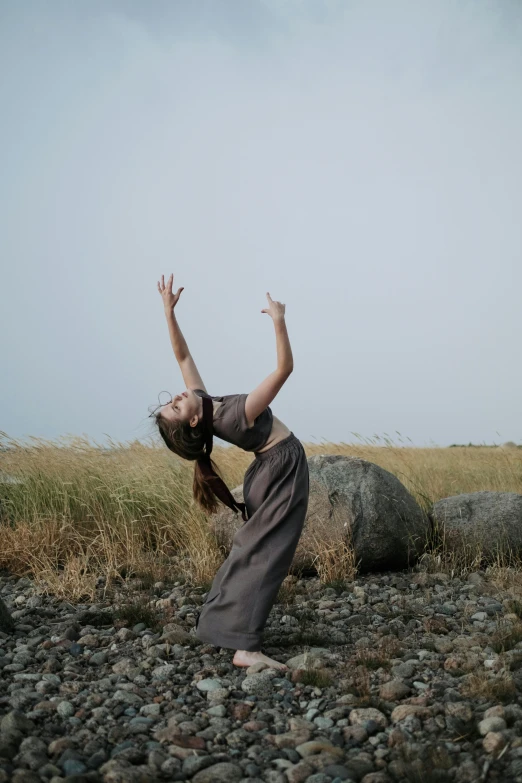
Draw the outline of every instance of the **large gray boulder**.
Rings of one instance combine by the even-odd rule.
[[[412,563],[425,549],[430,531],[430,520],[400,481],[392,474],[375,464],[358,458],[339,455],[316,455],[308,458],[310,477],[310,497],[304,528],[289,573],[296,573],[315,568],[319,552],[327,548],[333,550],[343,542],[353,546],[355,562],[360,572],[387,569],[401,569]],[[211,523],[224,556],[229,552],[234,534],[243,523],[242,517],[225,507],[212,516]],[[231,490],[236,501],[243,502],[242,485]]]
[[[311,495],[308,517],[312,525],[323,524],[325,520],[342,522],[347,538],[352,542],[360,572],[403,568],[411,564],[425,551],[430,536],[430,522],[428,517],[397,477],[374,463],[355,457],[340,455],[313,455],[308,461],[310,473]]]
[[[435,532],[443,538],[446,546],[450,551],[457,551],[474,555],[480,552],[486,560],[492,560],[499,554],[509,555],[510,552],[516,555],[522,554],[522,494],[507,492],[480,491],[479,492],[456,495],[439,500],[433,505],[432,516]]]

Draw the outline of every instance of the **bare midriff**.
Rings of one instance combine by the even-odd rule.
[[[265,445],[253,453],[262,453],[268,450],[287,437],[292,433],[285,424],[274,415],[273,416],[272,428],[268,439]],[[216,412],[223,403],[218,401],[213,401],[214,412]]]
[[[285,424],[274,415],[273,416],[273,420],[271,432],[267,443],[255,453],[262,453],[268,450],[287,437],[292,433]]]

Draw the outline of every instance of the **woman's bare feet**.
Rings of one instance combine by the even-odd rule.
[[[237,650],[232,661],[234,665],[241,667],[247,667],[258,662],[266,663],[271,668],[280,669],[285,671],[289,670],[287,666],[265,655],[260,651],[251,651]]]

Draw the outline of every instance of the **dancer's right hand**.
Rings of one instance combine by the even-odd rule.
[[[285,305],[277,301],[272,300],[268,291],[266,295],[269,303],[269,308],[261,310],[262,313],[266,313],[270,315],[274,321],[284,319],[285,313]]]
[[[181,293],[184,288],[180,287],[175,295],[172,290],[173,278],[173,274],[171,274],[165,286],[164,275],[161,276],[161,285],[158,280],[157,286],[164,303],[164,307],[166,311],[172,311],[179,299]]]

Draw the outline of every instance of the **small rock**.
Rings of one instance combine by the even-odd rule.
[[[246,693],[258,695],[262,697],[269,696],[273,692],[274,688],[272,684],[273,679],[278,676],[278,672],[274,669],[269,668],[256,674],[248,675],[242,682],[241,687]]]
[[[75,708],[71,702],[64,700],[59,703],[57,707],[57,712],[61,717],[66,718],[73,716],[75,712]]]
[[[196,684],[197,689],[203,692],[206,692],[216,690],[222,688],[222,681],[218,679],[214,678],[208,678],[198,681]]]
[[[499,717],[492,716],[484,719],[478,724],[478,729],[481,735],[484,736],[491,732],[500,732],[506,730],[506,723],[504,719]]]
[[[312,740],[296,746],[296,751],[304,758],[314,754],[325,752],[333,753],[333,754],[342,758],[344,754],[343,750],[335,746],[330,742],[326,740]]]
[[[400,680],[396,679],[385,683],[380,687],[379,692],[380,697],[388,701],[399,701],[404,698],[405,698],[411,693],[411,689]]]
[[[388,725],[388,720],[384,714],[375,708],[370,707],[368,708],[357,708],[351,711],[349,717],[350,723],[353,725],[363,725],[369,721],[374,721],[381,730],[385,729]]]
[[[237,765],[229,762],[221,762],[208,767],[196,773],[192,780],[196,783],[234,783],[234,781],[239,781],[243,776],[242,768]]]
[[[505,746],[506,742],[505,738],[501,733],[492,731],[491,730],[484,738],[482,743],[485,751],[488,753],[498,753]]]
[[[314,773],[314,768],[305,761],[301,761],[296,764],[286,769],[285,774],[288,783],[303,783],[308,780]]]

